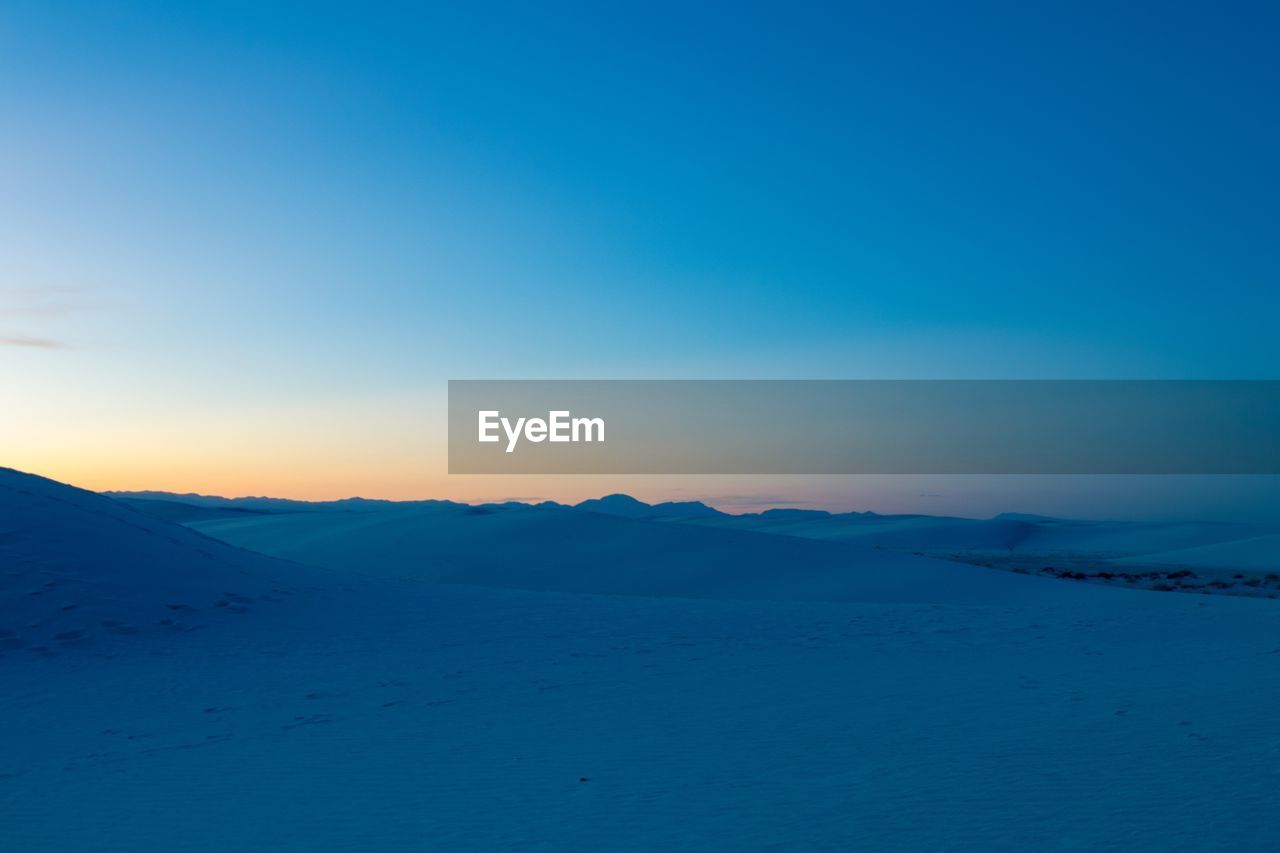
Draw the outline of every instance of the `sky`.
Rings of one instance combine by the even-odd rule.
[[[730,507],[785,503],[892,511],[1221,514],[1280,500],[1273,479],[1115,482],[964,480],[448,477],[444,457],[445,380],[464,378],[1280,378],[1280,239],[1279,9],[1272,4],[1095,3],[587,4],[9,3],[0,18],[0,463],[96,489],[155,489],[320,498],[340,496],[575,499],[622,489],[651,499],[705,497]]]

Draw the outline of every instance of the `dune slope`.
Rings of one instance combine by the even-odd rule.
[[[1268,535],[1158,552],[1115,560],[1117,564],[1136,564],[1187,567],[1228,571],[1236,570],[1257,573],[1280,573],[1280,534]]]
[[[240,546],[287,559],[345,570],[447,582],[566,592],[770,600],[990,603],[1082,594],[1047,581],[960,564],[832,542],[621,517],[574,510],[517,506],[513,507],[448,507],[390,512],[300,513],[191,522],[194,528]]]
[[[236,548],[182,526],[139,513],[110,498],[9,469],[0,469],[0,651],[26,649],[48,654],[151,631],[177,632],[194,630],[274,606],[302,590],[312,589],[329,573],[305,569]]]
[[[382,578],[366,558],[362,574],[290,564],[250,554],[49,481],[3,472],[1,571],[61,574],[81,607],[125,608],[139,626],[178,594],[198,605],[202,595],[314,581],[322,585],[275,601],[259,598],[241,614],[203,606],[182,618],[188,627],[0,653],[0,834],[5,851],[80,851],[371,850],[1140,850],[1266,850],[1274,833],[1271,807],[1280,741],[1271,711],[1280,695],[1276,601],[1137,593],[1043,581],[987,588],[975,603],[756,601],[538,592]],[[514,517],[473,528],[470,543],[498,554],[566,547],[573,527],[536,533],[546,519]],[[318,553],[386,523],[387,558],[420,552],[415,525],[352,514],[341,536],[305,526]],[[588,545],[606,534],[651,563],[662,555],[642,544],[663,527],[636,522],[581,535]],[[27,584],[0,590],[0,607],[23,618],[64,618]],[[741,548],[760,536],[666,541]],[[1019,578],[962,566],[958,579]],[[447,529],[463,522],[447,514],[432,522]]]

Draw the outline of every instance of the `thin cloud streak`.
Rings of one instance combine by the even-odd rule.
[[[773,497],[761,495],[722,495],[708,497],[701,499],[705,502],[717,505],[723,505],[739,507],[764,506],[803,506],[812,505],[815,501],[807,500],[797,500],[780,497]]]
[[[46,286],[0,287],[0,318],[44,318],[53,320],[107,307],[107,304],[93,298],[94,290],[80,286]],[[0,334],[0,347],[15,347],[52,350],[63,350],[75,348],[61,340],[25,334]],[[18,321],[5,321],[7,325],[26,325]]]
[[[0,317],[61,317],[115,307],[112,303],[101,300],[94,289],[80,286],[41,286],[37,287],[0,287]]]
[[[16,335],[0,336],[0,346],[5,346],[42,349],[71,349],[70,345],[63,342],[50,339]]]

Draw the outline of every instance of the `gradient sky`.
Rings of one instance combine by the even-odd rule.
[[[646,497],[709,497],[731,506],[790,501],[886,510],[1219,513],[1280,498],[1274,480],[1125,486],[1031,481],[728,480],[447,477],[443,457],[446,378],[1280,378],[1280,110],[1280,12],[1274,4],[696,4],[527,4],[10,3],[0,11],[0,462],[89,487],[315,496],[581,497],[624,488]]]

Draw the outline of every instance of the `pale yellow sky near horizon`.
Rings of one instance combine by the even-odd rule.
[[[212,451],[193,457],[172,446],[141,457],[123,452],[103,454],[84,447],[54,456],[7,452],[0,464],[95,491],[162,491],[226,496],[266,496],[310,500],[330,500],[357,496],[397,500],[447,499],[471,503],[554,500],[566,504],[622,491],[646,502],[699,500],[730,513],[755,512],[775,506],[847,511],[988,517],[1004,512],[1021,512],[1071,518],[1149,520],[1276,521],[1270,507],[1280,506],[1280,477],[1207,477],[1195,485],[1200,501],[1189,507],[1181,497],[1188,489],[1168,488],[1168,477],[1115,477],[1111,478],[1032,476],[985,477],[869,476],[845,475],[820,477],[766,476],[447,475],[442,454],[424,454],[410,464],[367,453],[342,454],[330,464],[295,446],[286,456],[237,458],[237,443],[229,442]],[[1252,511],[1240,512],[1241,494],[1253,495]],[[1203,506],[1217,500],[1226,510],[1205,514]]]
[[[569,503],[620,491],[647,501],[700,500],[730,512],[750,512],[773,506],[984,517],[1003,512],[1024,512],[1075,518],[1273,520],[1280,503],[1280,478],[1152,478],[1028,477],[448,475],[444,382],[418,388],[345,390],[270,388],[271,394],[249,394],[233,385],[213,383],[196,368],[162,374],[172,388],[152,377],[144,393],[121,376],[121,362],[77,353],[26,352],[8,348],[0,353],[0,382],[10,403],[0,419],[0,464],[93,490],[150,490],[238,496],[256,495],[319,500],[357,496],[392,499],[442,498],[469,502],[554,500]],[[41,370],[23,371],[23,365],[39,363]]]
[[[0,419],[0,464],[93,490],[152,490],[232,496],[259,495],[315,500],[357,496],[392,499],[442,498],[471,502],[548,499],[569,503],[620,491],[647,501],[700,500],[731,512],[750,512],[773,506],[983,517],[1011,511],[1079,518],[1273,520],[1280,503],[1280,478],[1200,478],[1189,484],[1170,478],[1009,477],[448,475],[446,451],[446,389],[443,381],[410,388],[328,388],[322,375],[309,388],[271,382],[261,389],[246,389],[232,381],[242,371],[197,358],[165,364],[162,372],[130,351],[43,352],[9,347],[0,352],[0,382],[9,403]]]

